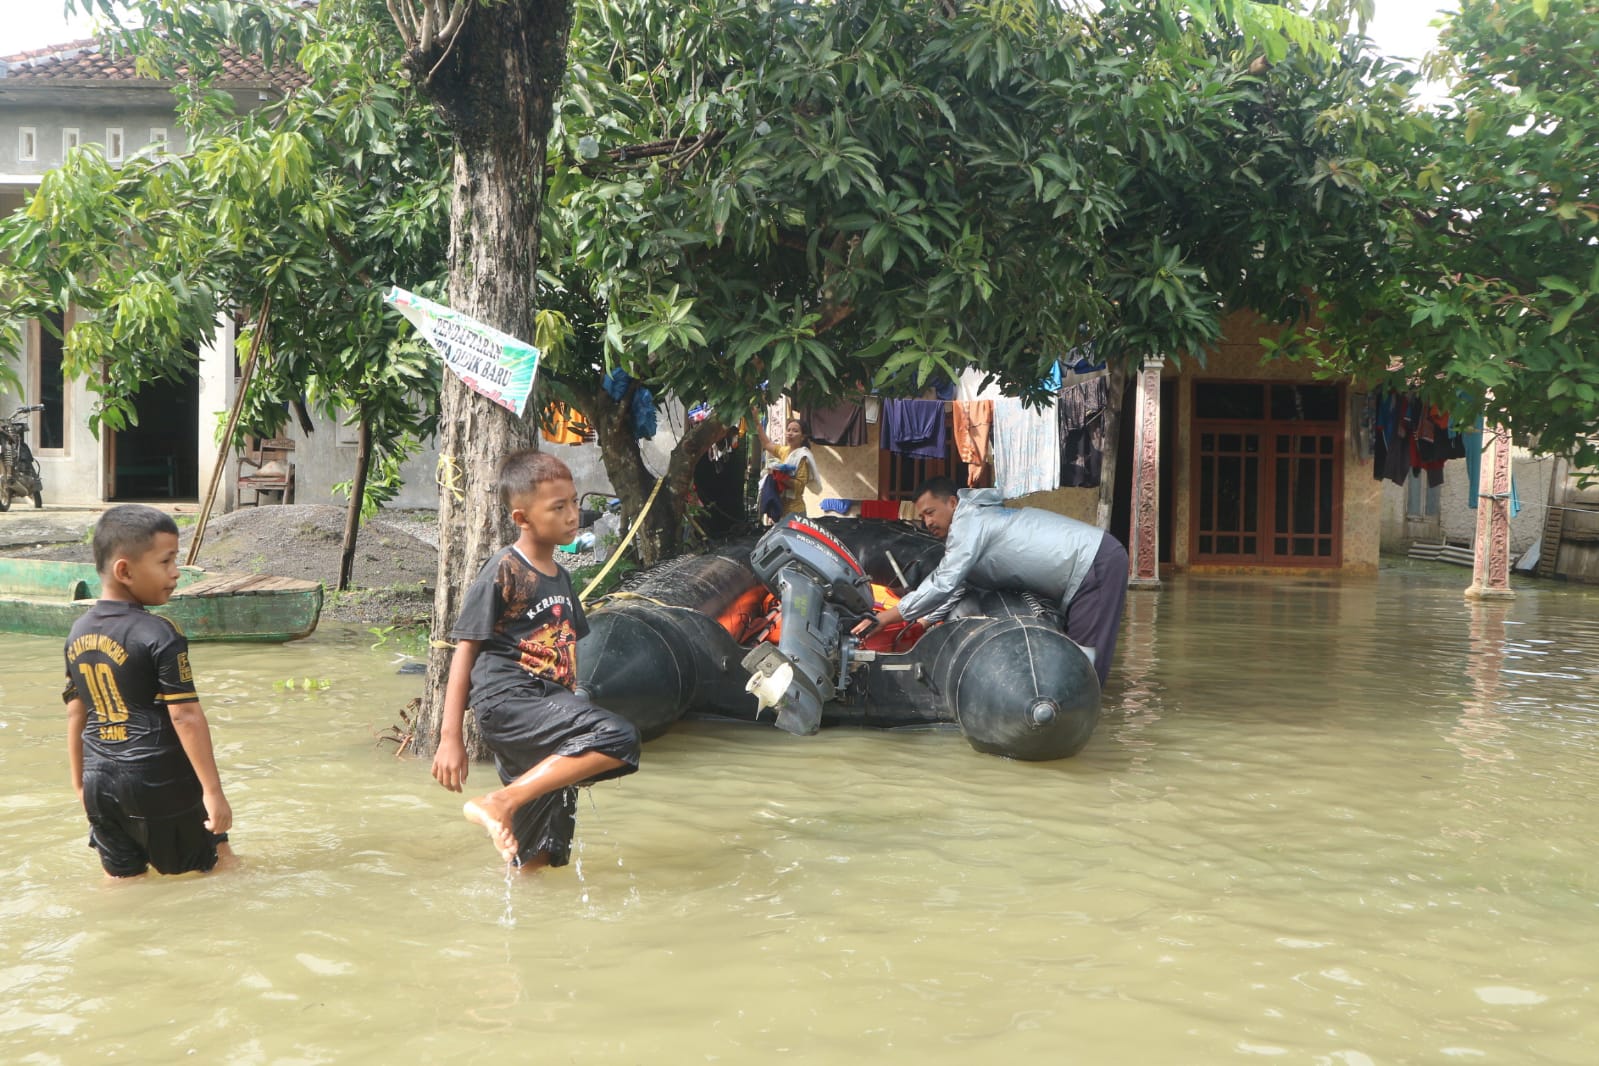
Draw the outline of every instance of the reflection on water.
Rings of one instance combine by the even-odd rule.
[[[803,740],[762,728],[694,723],[647,747],[643,772],[584,798],[575,867],[507,884],[485,841],[418,764],[374,742],[420,685],[354,632],[329,632],[285,649],[200,645],[194,651],[247,866],[234,876],[105,884],[66,782],[55,641],[9,637],[0,648],[1,839],[0,1062],[450,1062],[496,1055],[578,1061],[1211,1062],[1264,1056],[1311,1063],[1590,1062],[1598,1035],[1591,943],[1599,915],[1588,798],[1599,785],[1599,594],[1579,588],[1525,585],[1510,605],[1468,605],[1465,571],[1401,565],[1373,580],[1189,579],[1133,596],[1100,732],[1076,760],[1032,766],[975,754],[950,732],[830,732]]]

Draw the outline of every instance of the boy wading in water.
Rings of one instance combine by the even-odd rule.
[[[178,529],[171,516],[147,506],[125,505],[108,509],[97,522],[93,539],[94,560],[102,583],[100,600],[73,625],[65,647],[69,774],[91,824],[90,845],[98,851],[105,873],[118,878],[142,876],[152,864],[162,874],[208,871],[233,859],[227,841],[233,813],[220,785],[208,724],[197,697],[184,636],[172,622],[145,610],[168,602],[177,584]]]
[[[483,826],[501,857],[526,869],[567,864],[575,826],[576,786],[634,773],[638,765],[641,738],[633,724],[574,693],[577,642],[589,629],[568,574],[554,559],[555,547],[572,541],[579,527],[578,499],[570,471],[559,458],[528,449],[504,458],[497,473],[501,500],[521,535],[491,558],[469,588],[451,635],[457,642],[447,681],[439,745],[431,771],[444,788],[460,793],[469,771],[462,730],[466,706],[472,706],[481,736],[494,756],[503,788],[464,803],[465,818]]]

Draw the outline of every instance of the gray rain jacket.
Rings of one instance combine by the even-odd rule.
[[[1106,534],[1095,526],[1037,508],[1007,508],[998,489],[959,489],[958,501],[946,540],[943,558],[932,574],[899,602],[898,609],[907,621],[918,619],[939,608],[962,583],[993,590],[1026,589],[1063,611],[1081,585]]]

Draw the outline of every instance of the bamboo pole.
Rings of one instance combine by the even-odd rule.
[[[185,560],[186,565],[194,565],[199,554],[209,517],[221,480],[231,456],[235,432],[241,415],[243,402],[254,373],[265,332],[265,326],[271,303],[270,291],[263,298],[246,364],[242,370],[237,393],[231,406],[218,455]]]

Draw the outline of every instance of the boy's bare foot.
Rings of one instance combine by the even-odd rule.
[[[487,795],[463,803],[463,815],[470,821],[477,823],[485,829],[495,847],[506,862],[510,863],[516,860],[518,848],[513,834],[507,822],[497,816],[496,806]]]

